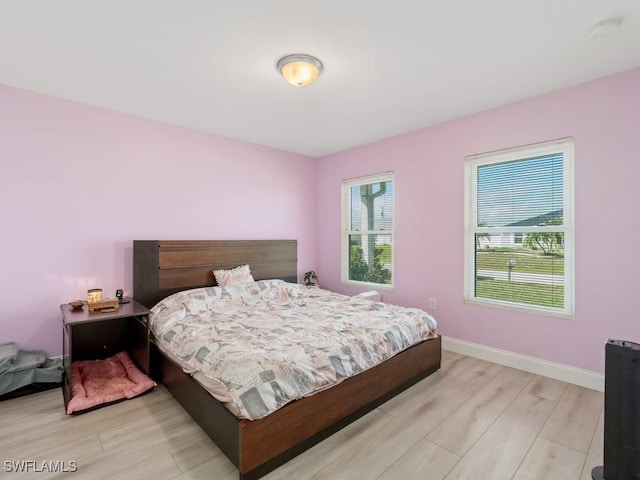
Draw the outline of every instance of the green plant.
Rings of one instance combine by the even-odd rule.
[[[564,234],[561,232],[537,233],[533,232],[532,233],[528,233],[524,239],[523,244],[533,250],[541,249],[545,255],[552,255],[564,242]],[[555,217],[539,224],[541,226],[549,226],[562,225],[564,220],[560,217]]]
[[[306,286],[310,286],[314,285],[317,280],[318,282],[318,276],[315,271],[309,271],[304,273],[304,283]]]
[[[391,271],[384,266],[382,262],[382,257],[386,254],[390,257],[390,250],[389,246],[377,245],[374,248],[374,254],[373,263],[369,266],[364,257],[364,253],[362,247],[358,245],[351,245],[350,272],[349,279],[359,281],[382,284],[391,284]]]

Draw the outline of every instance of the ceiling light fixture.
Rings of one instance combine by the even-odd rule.
[[[284,57],[279,60],[277,64],[277,68],[285,80],[290,84],[297,87],[305,87],[314,83],[322,71],[323,67],[322,63],[316,58],[312,56],[303,54],[292,54]]]

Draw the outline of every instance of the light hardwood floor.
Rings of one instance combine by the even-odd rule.
[[[591,468],[602,463],[603,433],[603,394],[598,392],[443,350],[442,369],[265,477],[269,480],[342,479],[374,480],[511,479],[589,480]],[[159,386],[147,395],[78,416],[69,417],[64,414],[61,392],[57,389],[0,403],[0,477],[18,479],[36,478],[85,479],[207,479],[224,480],[237,478],[237,471],[163,387]],[[78,462],[75,473],[9,472],[6,461],[33,460],[40,471],[44,462]]]

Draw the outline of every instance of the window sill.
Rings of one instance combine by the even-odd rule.
[[[538,308],[534,308],[499,302],[495,302],[484,300],[473,299],[465,298],[464,301],[465,304],[496,308],[498,309],[541,316],[559,318],[569,320],[573,320],[575,316],[574,313],[567,313],[550,309]]]
[[[394,291],[394,285],[379,284],[373,283],[352,281],[346,280],[341,280],[341,284],[356,287],[360,287],[365,288],[369,290],[374,289],[379,291],[390,292]]]

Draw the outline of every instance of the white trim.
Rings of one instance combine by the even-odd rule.
[[[564,148],[565,145],[573,142],[573,137],[567,137],[539,143],[535,143],[516,147],[486,152],[467,156],[466,159],[472,160],[476,160],[481,164],[490,164],[499,162],[503,162],[522,159],[523,155],[528,156],[540,156],[554,153]]]
[[[575,296],[574,277],[575,271],[574,248],[574,212],[575,206],[574,187],[575,183],[574,171],[575,142],[572,136],[547,142],[469,156],[465,157],[464,198],[464,223],[465,227],[464,248],[464,301],[491,306],[503,305],[507,308],[513,308],[517,306],[519,310],[545,315],[573,318],[575,313]],[[537,232],[542,233],[555,232],[564,233],[564,308],[539,307],[535,305],[476,297],[475,233],[486,233],[492,235],[511,234],[516,232],[521,233]],[[477,178],[479,166],[492,165],[506,162],[523,160],[557,153],[561,153],[563,160],[563,224],[558,226],[536,226],[526,227],[514,226],[492,227],[479,227],[477,219]],[[557,313],[549,314],[550,310]]]
[[[465,299],[463,303],[483,307],[488,307],[505,310],[513,312],[520,312],[526,314],[541,315],[569,320],[574,320],[574,314],[567,314],[560,310],[544,307],[533,309],[522,304],[508,302],[489,299],[484,299],[480,300],[474,299]]]
[[[359,287],[374,288],[387,291],[393,291],[395,280],[394,268],[395,262],[394,234],[395,226],[395,175],[394,171],[389,171],[348,179],[342,180],[341,185],[341,283]],[[349,239],[350,235],[367,235],[365,234],[384,235],[389,235],[391,238],[391,284],[382,284],[358,281],[349,279]],[[361,230],[355,231],[351,230],[351,213],[352,209],[351,200],[351,187],[381,182],[390,182],[393,186],[391,195],[392,209],[392,216],[393,222],[390,230],[379,230],[371,231]]]
[[[599,391],[604,391],[604,374],[524,355],[462,340],[442,336],[442,349],[462,354],[536,374]]]
[[[382,172],[374,174],[361,176],[342,180],[341,182],[344,186],[345,184],[350,186],[357,185],[372,183],[382,182],[394,177],[394,170],[389,170],[391,171]]]

